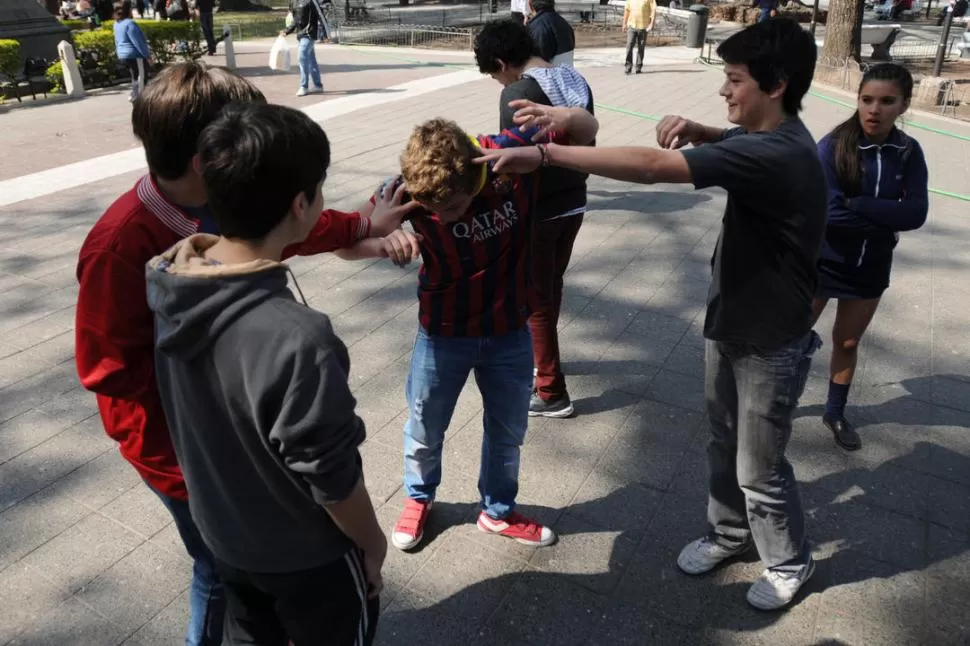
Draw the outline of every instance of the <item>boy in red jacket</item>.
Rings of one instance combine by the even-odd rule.
[[[119,197],[96,223],[81,248],[77,272],[80,289],[76,315],[76,363],[82,386],[96,394],[105,432],[119,443],[121,452],[171,512],[183,542],[194,562],[186,645],[221,644],[225,600],[210,554],[189,512],[185,482],[176,458],[154,377],[154,321],[146,299],[145,265],[149,260],[193,233],[218,233],[215,221],[206,206],[205,189],[195,161],[198,136],[226,105],[233,102],[266,102],[262,94],[250,82],[227,70],[195,62],[174,65],[161,72],[134,104],[132,118],[133,132],[144,145],[149,171],[131,190]],[[352,213],[325,211],[304,243],[287,249],[284,256],[317,254],[347,247],[368,236],[383,236],[397,229],[410,205],[400,206],[402,191]]]

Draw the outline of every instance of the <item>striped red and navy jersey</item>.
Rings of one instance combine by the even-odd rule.
[[[420,244],[423,263],[419,273],[419,321],[430,335],[466,337],[498,336],[518,329],[526,323],[532,309],[531,268],[533,213],[537,191],[538,173],[523,175],[495,174],[489,166],[483,189],[475,197],[467,213],[455,222],[441,223],[435,214],[418,210],[410,219],[415,232],[424,237]],[[530,138],[534,132],[522,132],[512,129],[495,136],[480,136],[476,138],[482,149],[493,149],[531,145]]]

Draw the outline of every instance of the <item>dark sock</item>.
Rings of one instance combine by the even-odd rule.
[[[839,418],[843,417],[851,384],[840,384],[830,381],[829,384],[825,414],[830,417]]]

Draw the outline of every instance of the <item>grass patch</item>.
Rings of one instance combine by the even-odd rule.
[[[232,30],[234,40],[239,40],[272,37],[277,35],[285,26],[285,21],[287,13],[287,9],[275,9],[271,11],[247,12],[217,12],[214,16],[215,33],[220,33],[223,25],[228,25]]]

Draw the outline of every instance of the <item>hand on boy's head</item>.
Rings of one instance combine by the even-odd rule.
[[[383,238],[381,242],[381,252],[396,265],[403,268],[420,257],[420,248],[419,243],[422,238],[420,235],[398,228]]]
[[[382,236],[392,232],[400,227],[404,217],[420,204],[407,196],[406,187],[399,175],[377,190],[373,196],[374,208],[371,216],[371,234],[375,236]],[[386,186],[394,186],[398,184],[394,191],[384,190]]]
[[[492,163],[492,171],[496,173],[500,172],[522,174],[531,173],[540,167],[542,160],[542,154],[537,146],[526,146],[525,147],[501,149],[492,149],[485,151],[483,155],[474,159],[475,163],[481,164]]]

